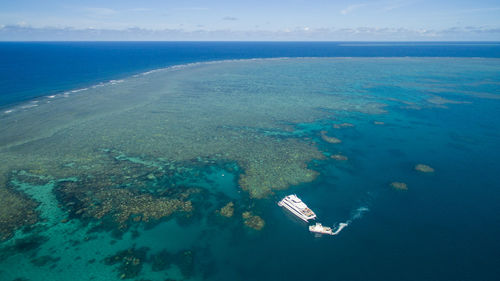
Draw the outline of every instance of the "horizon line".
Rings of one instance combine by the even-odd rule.
[[[488,40],[438,40],[434,41],[424,40],[409,40],[405,41],[397,40],[349,40],[345,41],[341,40],[202,40],[204,39],[196,40],[4,40],[0,39],[0,43],[34,43],[38,42],[42,43],[59,42],[125,42],[165,42],[199,42],[228,43],[239,43],[237,42],[246,43],[252,42],[259,43],[496,43],[500,44],[500,40],[496,41]]]

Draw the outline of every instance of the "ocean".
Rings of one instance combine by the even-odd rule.
[[[0,213],[0,280],[403,280],[497,280],[500,275],[500,177],[500,44],[492,42],[471,43],[275,42],[82,42],[18,43],[0,43]],[[308,231],[308,225],[276,205],[287,194],[296,194],[318,215],[317,222],[336,228],[341,223],[349,224],[337,236],[315,235]]]
[[[477,57],[500,58],[500,46],[498,42],[0,42],[0,105],[13,104],[39,97],[90,86],[95,84],[125,77],[154,69],[195,62],[234,59],[285,57],[448,57]]]

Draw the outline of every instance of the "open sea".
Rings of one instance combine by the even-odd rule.
[[[2,42],[0,52],[0,281],[29,280],[152,280],[263,280],[500,280],[500,42],[316,42]],[[308,225],[276,205],[287,194],[297,194],[317,215],[317,221],[336,230],[340,222],[348,225],[336,235],[314,235],[308,231]]]

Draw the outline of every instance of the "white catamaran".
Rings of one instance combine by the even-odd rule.
[[[302,202],[303,201],[294,194],[287,196],[281,200],[278,204],[278,206],[283,207],[285,208],[298,217],[306,222],[308,222],[308,221],[316,218],[316,214],[309,208],[308,208],[306,204]]]

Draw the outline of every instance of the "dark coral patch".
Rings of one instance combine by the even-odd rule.
[[[11,188],[0,186],[0,241],[11,238],[16,230],[26,226],[35,224],[39,219],[39,215],[36,209],[38,207],[39,203],[33,200],[24,194]]]
[[[143,267],[143,263],[146,259],[146,255],[149,248],[144,247],[137,249],[134,247],[119,252],[114,255],[106,257],[103,262],[107,265],[112,265],[119,264],[118,269],[118,274],[119,278],[124,279],[129,279],[137,277],[140,273]]]

